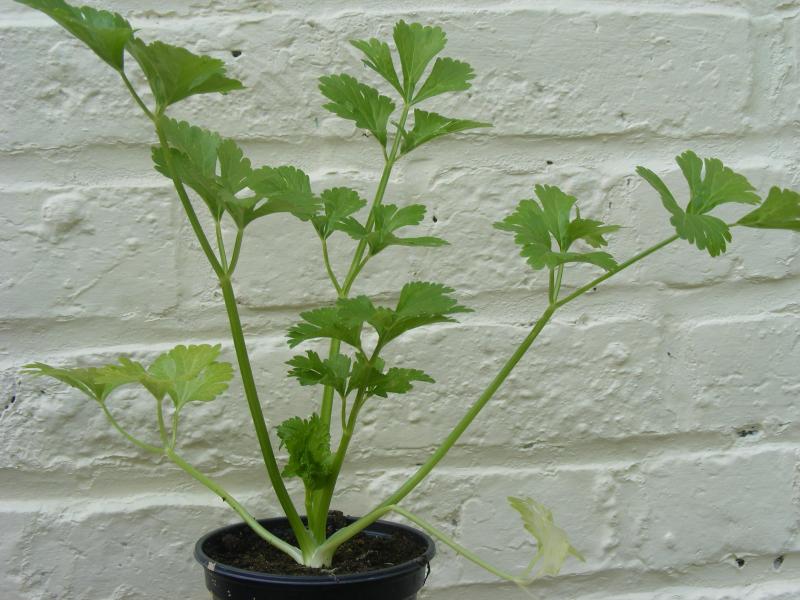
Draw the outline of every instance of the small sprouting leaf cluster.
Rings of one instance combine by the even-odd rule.
[[[221,349],[221,345],[179,345],[161,354],[146,368],[142,363],[121,356],[117,363],[95,368],[59,368],[38,362],[29,364],[24,367],[27,373],[38,376],[49,376],[79,390],[104,407],[111,392],[123,386],[135,384],[144,387],[155,399],[159,407],[158,414],[161,421],[161,402],[168,397],[173,403],[173,429],[177,428],[178,416],[183,407],[190,402],[208,402],[213,400],[227,389],[233,374],[231,363],[217,361]]]

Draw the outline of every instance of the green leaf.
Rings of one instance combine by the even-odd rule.
[[[354,190],[342,187],[323,190],[321,197],[325,214],[313,216],[312,222],[319,235],[325,240],[336,230],[340,230],[342,225],[350,215],[362,209],[368,203]],[[347,229],[347,223],[343,226]]]
[[[291,348],[305,341],[321,338],[337,339],[360,350],[361,346],[361,333],[364,322],[373,315],[376,309],[365,295],[353,298],[339,299],[334,307],[327,307],[304,312],[299,315],[304,321],[290,328],[288,335],[288,343]]]
[[[348,394],[357,389],[363,389],[366,397],[378,396],[385,398],[390,394],[402,394],[413,390],[413,382],[436,383],[433,379],[421,370],[392,367],[384,372],[385,363],[382,359],[376,358],[371,365],[363,356],[359,356],[354,366],[348,387]]]
[[[720,204],[732,202],[750,204],[758,204],[762,201],[754,191],[753,187],[745,177],[724,166],[720,159],[710,158],[702,160],[692,151],[686,151],[675,159],[681,169],[689,185],[691,196],[686,212],[694,214],[705,214]]]
[[[118,14],[85,6],[75,7],[61,0],[15,0],[20,3],[45,13],[73,35],[83,42],[105,62],[119,72],[124,71],[124,49],[133,36],[133,31],[128,21]]]
[[[183,48],[156,41],[147,45],[139,39],[133,39],[128,45],[128,50],[140,65],[148,81],[160,111],[168,106],[193,95],[211,93],[226,93],[244,88],[240,81],[227,77],[224,61],[207,56],[197,55]]]
[[[349,357],[339,354],[324,360],[315,352],[307,351],[306,356],[298,355],[286,363],[293,368],[289,371],[289,375],[297,379],[302,386],[315,385],[331,386],[342,397],[346,396],[347,382],[350,372],[351,361]]]
[[[332,472],[333,456],[330,450],[330,436],[328,428],[315,412],[309,419],[303,419],[299,417],[290,418],[279,425],[277,431],[278,436],[281,440],[281,445],[286,447],[289,454],[289,460],[282,473],[284,477],[298,477],[302,479],[307,490],[315,490],[323,488],[328,482]]]
[[[359,82],[354,78],[345,74],[320,77],[319,89],[331,102],[323,105],[324,108],[345,119],[354,121],[357,127],[370,131],[379,143],[385,148],[387,141],[387,125],[390,116],[395,109],[395,105],[390,98],[382,95],[375,88]]]
[[[473,311],[458,304],[457,300],[450,296],[455,290],[442,284],[427,282],[411,282],[403,286],[395,310],[383,309],[378,311],[368,321],[376,330],[379,335],[379,345],[382,347],[403,333],[412,329],[431,324],[456,321],[451,315]]]
[[[319,201],[312,192],[308,175],[301,170],[291,166],[282,166],[277,168],[267,167],[262,167],[253,171],[247,184],[260,198],[267,199],[254,210],[251,220],[270,214],[281,212],[287,212],[304,221],[310,220],[316,213],[319,207]]]
[[[418,225],[423,221],[426,209],[423,205],[416,204],[400,208],[392,204],[382,204],[374,208],[374,229],[370,232],[355,219],[349,218],[341,221],[335,228],[347,233],[356,240],[366,240],[372,256],[393,245],[437,247],[449,244],[445,240],[430,236],[402,238],[393,233],[403,227]]]
[[[362,62],[383,77],[389,83],[403,96],[403,89],[399,81],[392,57],[390,48],[386,43],[372,37],[370,40],[351,40],[351,44],[363,52],[366,57]]]
[[[537,553],[528,567],[528,572],[532,571],[537,562],[541,561],[539,569],[534,579],[546,575],[557,575],[569,554],[583,561],[583,556],[569,543],[566,533],[553,522],[552,512],[541,504],[530,498],[523,498],[509,497],[508,500],[512,508],[519,513],[523,521],[525,529],[537,540]]]
[[[221,349],[219,344],[214,346],[203,344],[186,346],[180,345],[156,358],[148,370],[148,375],[166,385],[166,391],[174,403],[176,410],[180,410],[187,402],[198,401],[206,402],[213,400],[228,388],[228,382],[233,378],[233,370],[230,364],[216,361]]]
[[[401,155],[406,154],[424,143],[441,136],[474,128],[491,127],[490,123],[448,118],[436,113],[423,111],[415,108],[414,115],[414,127],[409,131],[402,131],[403,141],[401,147]]]
[[[99,380],[98,376],[102,370],[95,368],[58,368],[39,362],[24,365],[22,373],[35,376],[48,376],[68,385],[82,392],[100,404],[104,404],[109,394],[120,385]]]
[[[515,212],[493,226],[498,229],[515,233],[515,242],[521,247],[520,254],[527,259],[528,265],[537,270],[545,268],[553,269],[560,265],[578,262],[589,263],[609,271],[617,268],[617,263],[611,255],[605,252],[575,252],[569,250],[576,241],[582,240],[594,248],[608,245],[604,236],[618,230],[619,226],[605,225],[599,221],[581,218],[576,207],[576,218],[571,220],[571,214],[577,200],[556,187],[537,185],[534,189],[539,201],[527,199],[520,202]],[[553,240],[558,248],[553,250]]]
[[[167,393],[169,386],[169,382],[158,379],[150,374],[140,362],[131,360],[125,357],[118,358],[119,364],[114,364],[106,365],[100,369],[97,377],[98,381],[116,386],[131,384],[140,384],[146,388],[158,401],[162,400]]]
[[[440,27],[423,26],[418,23],[408,24],[401,19],[394,27],[393,36],[400,59],[403,76],[403,89],[402,94],[405,100],[410,102],[417,84],[430,61],[446,46],[446,35]]]
[[[414,98],[412,105],[434,96],[449,92],[465,91],[471,87],[470,81],[475,77],[472,67],[467,63],[450,58],[437,58],[429,76]]]
[[[651,185],[659,194],[663,204],[671,215],[670,221],[680,237],[695,245],[701,250],[707,250],[712,257],[717,256],[726,251],[728,242],[732,239],[729,227],[721,219],[706,214],[718,205],[731,202],[749,204],[758,204],[760,199],[746,178],[727,167],[718,159],[701,159],[693,152],[687,151],[675,158],[688,184],[690,192],[690,199],[685,210],[680,207],[673,194],[662,180],[652,171],[643,167],[637,167],[637,173]]]
[[[772,187],[768,196],[761,206],[739,219],[738,224],[749,227],[773,229],[784,229],[800,232],[800,194],[791,190]]]

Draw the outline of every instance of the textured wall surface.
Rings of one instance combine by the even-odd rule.
[[[128,15],[145,39],[162,38],[224,59],[249,88],[234,95],[189,100],[175,113],[238,139],[256,164],[294,164],[310,173],[315,189],[347,184],[371,197],[382,166],[375,144],[322,108],[316,77],[341,70],[372,80],[346,39],[388,34],[397,18],[441,24],[450,36],[446,54],[469,61],[478,73],[470,94],[430,103],[444,114],[493,121],[494,128],[430,143],[397,166],[386,199],[428,204],[427,230],[452,242],[444,249],[391,249],[374,261],[356,287],[391,302],[406,279],[445,281],[476,311],[455,324],[421,329],[393,350],[411,366],[424,366],[439,382],[393,402],[375,402],[367,409],[336,505],[353,515],[364,512],[422,462],[525,335],[546,299],[545,280],[522,262],[510,238],[490,228],[538,183],[553,183],[578,196],[585,214],[624,225],[610,249],[620,260],[671,234],[667,213],[633,169],[644,164],[684,189],[672,157],[686,149],[721,158],[748,176],[763,194],[772,185],[800,188],[800,3],[795,0],[496,0],[290,2],[286,0],[110,0],[103,5]],[[486,411],[429,481],[404,502],[486,558],[512,569],[526,565],[532,549],[504,496],[529,494],[549,505],[587,561],[568,563],[559,577],[541,581],[535,597],[589,600],[793,600],[800,597],[800,498],[798,398],[800,394],[800,238],[784,232],[735,231],[731,251],[715,260],[680,241],[562,310]],[[19,366],[31,360],[88,365],[124,353],[145,358],[181,342],[221,342],[232,360],[221,299],[167,181],[151,169],[148,147],[154,137],[111,70],[42,15],[4,0],[0,15],[0,598],[85,600],[207,597],[191,546],[202,532],[237,519],[219,500],[164,461],[144,456],[112,431],[95,405],[62,386],[19,376]],[[311,411],[312,392],[285,380],[285,331],[300,310],[332,301],[313,231],[288,217],[276,216],[253,225],[235,281],[259,383],[272,424]],[[222,400],[187,410],[180,446],[185,456],[228,486],[258,516],[275,514],[239,385],[234,385]],[[423,598],[465,600],[523,598],[520,592],[441,549]],[[144,436],[152,434],[152,402],[127,391],[111,403],[122,421]],[[569,288],[586,281],[593,272],[576,268],[565,282]],[[334,248],[336,265],[343,265],[347,242]]]

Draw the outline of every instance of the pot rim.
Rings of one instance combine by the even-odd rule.
[[[383,537],[388,535],[392,530],[402,530],[412,534],[426,544],[425,551],[417,557],[403,563],[380,569],[338,576],[334,574],[314,575],[285,575],[246,570],[214,561],[203,551],[203,546],[209,538],[232,530],[250,527],[246,523],[241,522],[215,529],[202,536],[195,544],[194,557],[206,570],[219,575],[233,577],[238,580],[258,583],[287,584],[295,586],[299,584],[310,587],[328,585],[332,583],[363,582],[385,579],[396,575],[413,572],[425,564],[430,572],[430,561],[436,553],[435,543],[426,533],[404,524],[382,520],[377,520],[362,531]],[[265,527],[281,522],[287,523],[285,516],[257,520]],[[344,516],[351,523],[358,519],[350,516]]]

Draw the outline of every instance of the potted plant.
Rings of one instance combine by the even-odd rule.
[[[621,263],[603,249],[619,227],[581,216],[574,197],[551,185],[536,185],[535,198],[523,200],[494,227],[512,234],[529,266],[547,275],[548,295],[545,309],[507,361],[433,453],[396,491],[358,519],[332,511],[336,486],[364,406],[378,398],[403,394],[434,380],[417,365],[386,364],[383,349],[410,330],[451,321],[469,310],[455,299],[454,290],[440,283],[413,281],[400,286],[396,302],[388,306],[353,292],[355,282],[376,254],[398,250],[392,246],[442,247],[444,239],[407,233],[422,222],[426,209],[420,204],[401,206],[383,202],[393,167],[401,158],[443,135],[489,126],[479,121],[446,117],[426,109],[440,95],[467,91],[474,73],[468,63],[440,55],[447,41],[442,28],[398,21],[393,30],[393,46],[375,38],[350,42],[364,55],[364,63],[384,80],[390,96],[343,73],[319,78],[326,109],[366,131],[384,158],[384,167],[370,204],[355,190],[339,186],[315,194],[307,175],[293,166],[255,168],[232,139],[168,116],[170,107],[195,95],[238,91],[244,86],[226,74],[224,62],[158,41],[146,44],[121,15],[55,0],[16,0],[52,17],[117,72],[133,101],[154,125],[154,168],[171,181],[195,236],[220,286],[241,381],[268,478],[284,517],[259,521],[220,484],[193,466],[178,452],[181,413],[190,403],[212,401],[225,391],[235,372],[231,364],[220,360],[221,345],[178,345],[146,365],[123,356],[116,363],[90,367],[58,367],[36,362],[26,366],[27,373],[52,377],[77,389],[95,401],[114,429],[144,452],[166,457],[235,510],[244,523],[208,534],[198,542],[196,556],[204,566],[207,585],[216,598],[414,598],[434,551],[431,537],[499,577],[524,585],[543,575],[556,574],[569,555],[581,558],[547,508],[530,498],[508,498],[538,546],[526,572],[515,575],[496,568],[429,523],[401,506],[401,501],[427,477],[487,405],[557,311],[635,263],[682,238],[714,257],[726,251],[733,226],[800,231],[800,194],[774,186],[763,201],[745,178],[716,159],[702,159],[689,150],[676,159],[688,183],[689,200],[683,207],[655,172],[640,166],[636,172],[656,190],[676,232]],[[305,222],[320,243],[321,265],[332,285],[332,304],[301,313],[299,322],[287,332],[290,348],[322,340],[328,346],[322,353],[306,347],[288,362],[290,377],[320,392],[319,410],[275,424],[267,418],[254,378],[235,293],[234,278],[248,228],[256,219],[286,212]],[[139,386],[154,398],[154,440],[137,438],[118,421],[108,400],[123,386]],[[569,291],[562,290],[566,268],[573,263],[585,263],[602,273]],[[332,236],[353,245],[348,269],[337,272],[328,254]],[[725,202],[756,207],[730,224],[709,213]],[[304,489],[303,508],[298,510],[286,487],[285,478],[300,478]],[[135,63],[149,86],[149,96],[128,79],[128,67]],[[379,561],[343,566],[342,556],[349,547],[354,557],[372,553]],[[390,514],[400,515],[429,535],[378,519]],[[289,454],[281,469],[276,453],[278,442]],[[248,563],[267,563],[267,573],[246,569]]]

